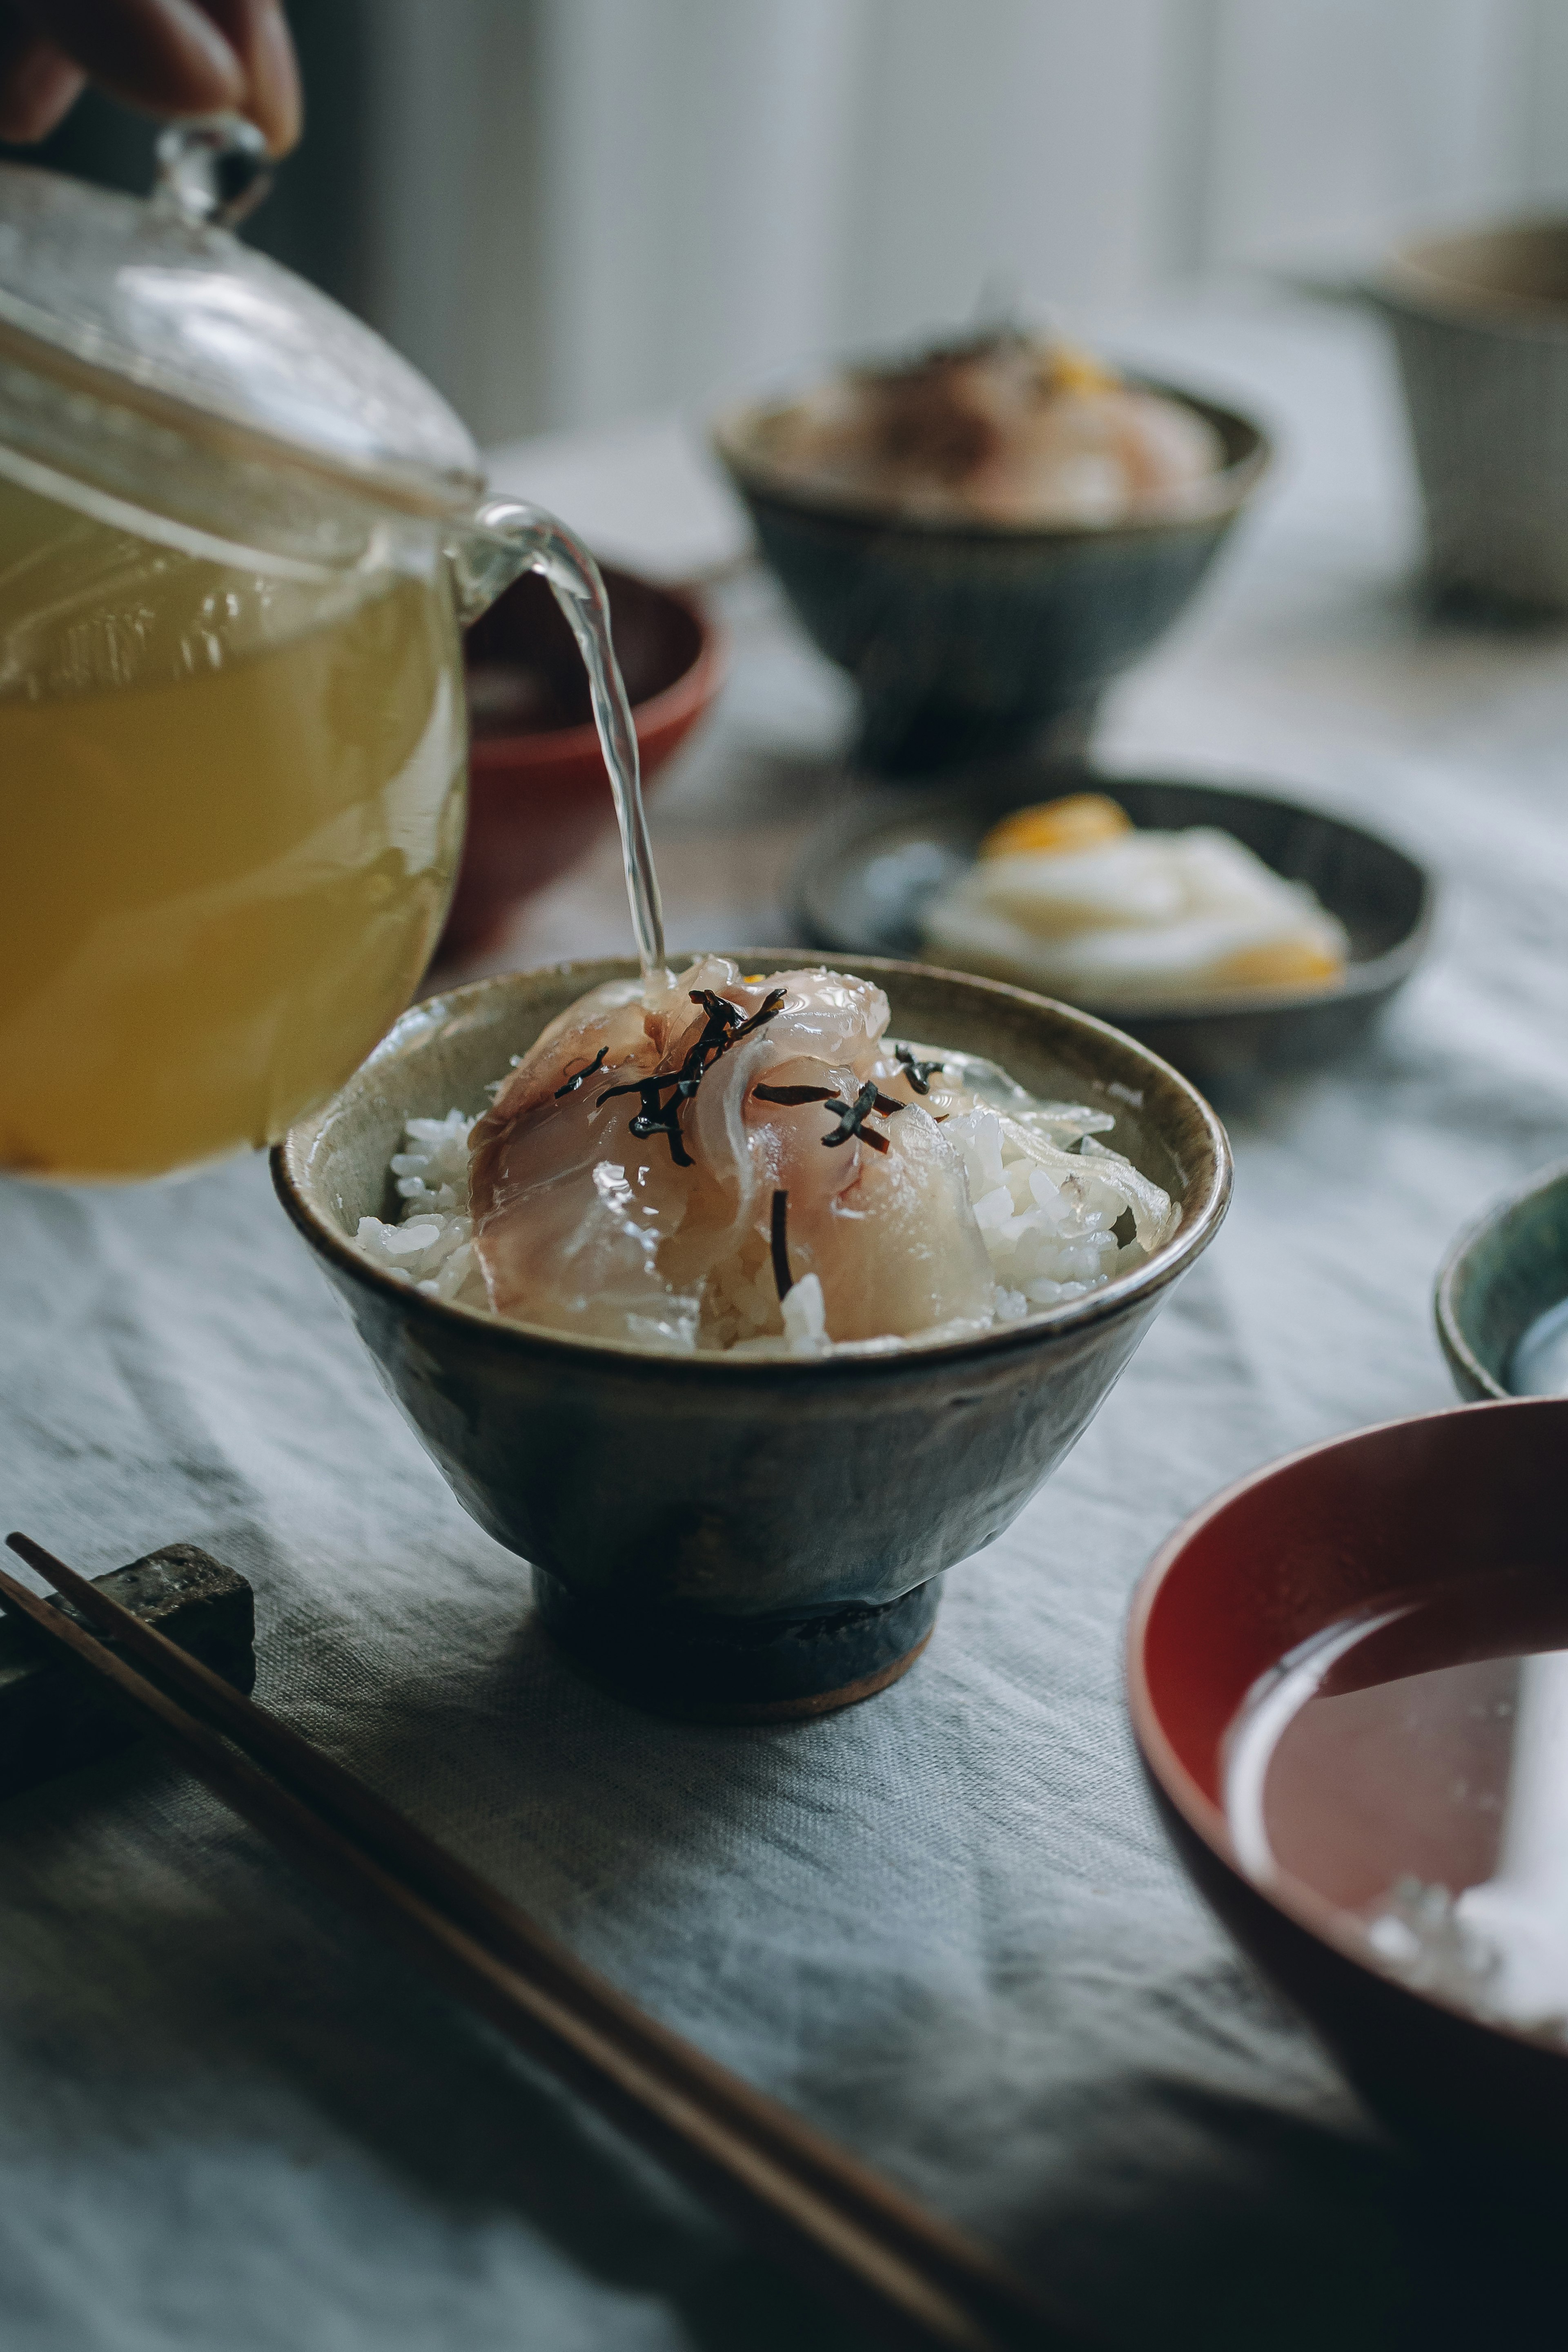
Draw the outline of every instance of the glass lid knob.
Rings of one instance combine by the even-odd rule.
[[[152,206],[160,215],[196,227],[230,228],[250,213],[268,193],[272,180],[271,162],[262,132],[247,120],[230,113],[184,120],[163,130],[156,147],[157,173]]]

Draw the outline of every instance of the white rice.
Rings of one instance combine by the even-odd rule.
[[[469,1202],[468,1140],[474,1120],[455,1109],[443,1119],[412,1118],[406,1122],[404,1149],[392,1156],[388,1167],[403,1206],[397,1223],[369,1216],[360,1218],[354,1240],[364,1256],[388,1275],[432,1297],[486,1309],[488,1301],[473,1244]]]
[[[1168,1198],[1123,1158],[1094,1139],[1114,1121],[1080,1106],[1038,1104],[995,1066],[946,1049],[946,1065],[971,1089],[982,1085],[992,1100],[946,1117],[944,1130],[961,1158],[971,1204],[998,1284],[989,1318],[936,1327],[916,1336],[922,1343],[970,1335],[1086,1296],[1142,1264],[1176,1224]],[[428,1297],[488,1311],[468,1213],[468,1139],[473,1121],[455,1109],[443,1119],[412,1118],[389,1170],[403,1205],[397,1223],[361,1217],[354,1242],[371,1264]],[[715,1278],[700,1316],[672,1317],[646,1334],[651,1344],[684,1352],[714,1349],[761,1355],[818,1355],[831,1348],[821,1281],[813,1273],[796,1281],[779,1308],[766,1243],[759,1237]],[[852,1343],[857,1353],[903,1348],[910,1341],[892,1338]],[[917,1045],[916,1055],[936,1059],[940,1049]]]

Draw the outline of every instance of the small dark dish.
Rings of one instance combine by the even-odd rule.
[[[497,1539],[532,1562],[538,1611],[556,1637],[595,1677],[658,1709],[736,1720],[823,1712],[867,1696],[902,1674],[929,1638],[944,1570],[999,1535],[1075,1441],[1127,1360],[1166,1292],[1214,1237],[1228,1201],[1230,1160],[1223,1130],[1201,1096],[1142,1047],[1091,1018],[1002,985],[862,958],[854,967],[890,993],[894,1034],[988,1055],[1038,1092],[1104,1106],[1117,1119],[1110,1139],[1182,1204],[1181,1226],[1145,1265],[1093,1294],[976,1339],[893,1354],[777,1361],[655,1353],[624,1344],[587,1342],[429,1300],[373,1268],[348,1242],[361,1214],[394,1214],[385,1171],[408,1116],[484,1108],[486,1086],[550,1019],[589,987],[635,970],[621,960],[503,975],[412,1009],[328,1108],[293,1129],[272,1160],[279,1196],[347,1305],[382,1377],[465,1506]],[[748,971],[788,970],[790,954],[746,951]]]
[[[1226,1738],[1250,1690],[1301,1643],[1358,1610],[1495,1571],[1506,1594],[1509,1570],[1537,1570],[1563,1558],[1563,1463],[1568,1453],[1568,1398],[1491,1403],[1420,1417],[1331,1441],[1270,1466],[1217,1496],[1176,1531],[1151,1563],[1135,1596],[1128,1636],[1127,1670],[1132,1722],[1160,1813],[1193,1880],[1239,1941],[1316,2027],[1369,2103],[1397,2127],[1423,2137],[1562,2150],[1568,2107],[1568,2048],[1531,2039],[1406,1985],[1371,1963],[1355,1925],[1314,1889],[1280,1872],[1266,1890],[1244,1873],[1220,1800]],[[1471,1656],[1498,1656],[1521,1644],[1506,1622],[1473,1628]]]
[[[717,420],[714,445],[748,509],[763,553],[819,647],[857,681],[863,702],[858,763],[886,774],[914,774],[1023,750],[1049,730],[1068,748],[1085,740],[1104,685],[1152,646],[1185,606],[1269,464],[1270,446],[1260,428],[1243,416],[1165,384],[1128,379],[1194,409],[1219,434],[1227,461],[1180,514],[1099,526],[951,525],[811,496],[779,479],[754,446],[757,426],[778,404],[750,404]]]
[[[1443,1265],[1436,1286],[1435,1309],[1439,1339],[1457,1387],[1467,1400],[1498,1399],[1526,1391],[1516,1363],[1521,1341],[1542,1316],[1568,1301],[1568,1161],[1534,1175],[1526,1185],[1496,1205],[1459,1238]]]
[[[1409,975],[1425,950],[1432,916],[1433,884],[1419,865],[1393,845],[1339,818],[1250,789],[1121,775],[1030,761],[993,767],[917,800],[889,793],[854,806],[812,838],[795,872],[793,912],[810,944],[836,954],[867,950],[914,958],[922,953],[920,919],[925,903],[971,862],[983,834],[1009,811],[1073,791],[1100,790],[1121,803],[1135,826],[1166,830],[1211,825],[1235,836],[1282,877],[1307,882],[1350,933],[1351,961],[1343,982],[1309,992],[1253,990],[1207,1003],[1163,1005],[1146,1012],[1096,1009],[1204,1085],[1317,1066],[1348,1051]]]
[[[507,590],[465,635],[465,655],[470,727],[468,819],[459,877],[436,960],[479,952],[495,940],[518,905],[566,870],[615,821],[611,789],[591,710],[586,669],[566,622],[542,576],[527,572]],[[606,566],[613,644],[632,709],[644,785],[653,778],[708,709],[722,679],[723,659],[719,634],[695,597]]]

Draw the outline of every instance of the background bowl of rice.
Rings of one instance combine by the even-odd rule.
[[[888,992],[894,1034],[989,1056],[1033,1092],[1104,1108],[1117,1122],[1106,1139],[1173,1198],[1176,1228],[1141,1265],[1096,1289],[972,1337],[889,1352],[743,1359],[578,1339],[423,1293],[363,1256],[352,1241],[360,1218],[396,1213],[391,1163],[410,1119],[482,1111],[491,1085],[555,1015],[588,989],[635,969],[618,959],[496,976],[413,1008],[331,1103],[292,1130],[273,1155],[278,1195],[344,1302],[387,1388],[460,1499],[486,1530],[533,1566],[535,1599],[547,1627],[597,1677],[637,1699],[684,1713],[737,1719],[819,1711],[869,1694],[901,1673],[929,1637],[944,1571],[1000,1534],[1083,1431],[1170,1288],[1214,1237],[1228,1199],[1231,1160],[1222,1126],[1197,1090],[1146,1048],[1095,1018],[1001,983],[870,957],[850,967]],[[746,950],[748,972],[798,967],[800,952]]]
[[[856,682],[862,709],[855,764],[869,772],[905,777],[1023,751],[1042,740],[1066,752],[1086,743],[1105,687],[1152,647],[1191,600],[1270,464],[1270,442],[1250,418],[1168,383],[1131,376],[1127,382],[1197,415],[1218,436],[1222,462],[1185,496],[1105,521],[1042,523],[936,519],[841,493],[782,472],[768,454],[774,432],[807,383],[728,410],[714,422],[713,446],[747,508],[763,556],[817,646]]]

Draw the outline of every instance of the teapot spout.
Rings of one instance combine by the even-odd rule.
[[[514,499],[497,498],[481,504],[469,520],[459,526],[448,542],[447,551],[457,620],[466,629],[523,572],[542,567],[540,558],[558,526],[549,515]]]

